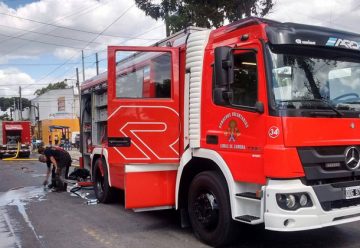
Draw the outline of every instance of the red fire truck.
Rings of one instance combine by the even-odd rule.
[[[2,145],[0,145],[0,158],[7,156],[11,156],[16,155],[19,149],[18,156],[23,157],[30,157],[31,129],[31,123],[28,121],[2,121],[0,132],[2,137]]]
[[[290,23],[281,23],[264,19],[248,18],[213,30],[189,28],[149,47],[113,46],[108,47],[108,71],[83,83],[81,93],[81,135],[84,166],[91,168],[97,198],[101,202],[109,202],[114,196],[114,189],[122,189],[125,194],[125,207],[137,211],[155,210],[173,208],[179,210],[184,222],[189,221],[196,235],[207,244],[218,246],[229,242],[235,231],[236,221],[253,225],[263,223],[266,229],[278,231],[297,231],[318,228],[360,220],[360,35],[327,28]]]

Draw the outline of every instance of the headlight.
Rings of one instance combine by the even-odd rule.
[[[301,194],[303,195],[300,195],[300,199],[299,200],[300,206],[304,207],[305,206],[308,204],[308,198],[305,194]]]
[[[294,195],[290,194],[286,196],[286,207],[290,209],[293,209],[295,207],[296,203],[296,199]]]
[[[279,207],[285,210],[288,210],[292,211],[296,210],[300,208],[310,207],[314,205],[313,204],[308,193],[302,192],[304,193],[296,193],[280,194],[276,194],[276,200]]]

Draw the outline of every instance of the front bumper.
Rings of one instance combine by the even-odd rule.
[[[266,229],[276,231],[297,231],[313,229],[336,225],[360,220],[360,204],[352,206],[335,209],[326,212],[322,207],[316,194],[313,187],[304,185],[300,180],[296,179],[294,180],[269,180],[268,184],[265,189],[265,207],[264,220]],[[299,209],[294,211],[285,210],[279,207],[276,200],[276,193],[300,193],[302,192],[307,192],[312,200],[313,206]]]
[[[0,150],[0,155],[15,155],[17,152],[17,150]],[[23,149],[19,150],[19,153],[30,153],[30,150],[28,149]]]

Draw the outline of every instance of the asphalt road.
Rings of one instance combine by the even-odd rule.
[[[108,205],[101,204],[93,205],[86,205],[83,198],[72,196],[66,192],[62,193],[44,192],[41,185],[46,170],[46,166],[35,161],[28,162],[24,161],[11,162],[7,161],[0,161],[0,248],[11,247],[50,247],[62,248],[77,247],[97,248],[102,247],[169,247],[173,248],[182,247],[206,247],[192,235],[191,229],[181,229],[177,213],[171,210],[167,211],[148,212],[136,213],[130,210],[125,210],[121,201]],[[262,226],[255,227],[245,226],[239,234],[239,242],[232,247],[350,247],[360,247],[360,223],[353,223],[340,226],[303,232],[289,233],[281,233],[265,231]]]

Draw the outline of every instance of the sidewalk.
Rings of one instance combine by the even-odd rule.
[[[73,161],[72,164],[72,166],[77,167],[79,167],[79,158],[81,155],[81,153],[76,149],[72,149],[74,150],[68,150],[69,153]]]

